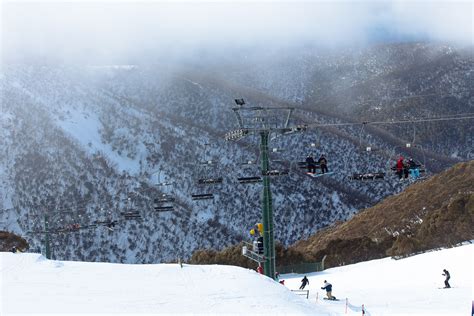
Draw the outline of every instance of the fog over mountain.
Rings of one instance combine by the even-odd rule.
[[[173,260],[178,256],[188,258],[196,248],[219,249],[247,238],[248,229],[261,219],[260,203],[261,185],[238,184],[238,176],[258,174],[258,166],[241,166],[244,161],[258,160],[258,137],[227,143],[222,136],[237,126],[232,110],[235,98],[244,98],[249,106],[296,107],[291,124],[381,121],[474,113],[471,2],[255,2],[87,1],[2,1],[2,23],[0,85],[0,227],[26,237],[33,248],[42,246],[45,214],[50,216],[49,227],[57,233],[52,237],[55,256],[62,259],[125,262],[156,262]],[[390,174],[385,181],[361,183],[347,180],[353,172],[376,171],[389,173],[394,157],[402,152],[426,164],[427,176],[474,156],[473,127],[470,120],[386,126],[348,126],[312,128],[303,133],[270,139],[272,168],[291,167],[288,177],[272,178],[276,238],[286,246],[335,222],[352,217],[358,211],[404,189],[408,185]],[[294,166],[309,153],[327,155],[333,175],[312,179]],[[176,197],[173,212],[155,213],[152,201],[163,192]],[[213,188],[197,186],[197,179],[204,173],[223,176],[223,183]],[[101,226],[75,232],[64,230],[75,223],[85,227],[96,221],[118,221],[113,231]],[[215,193],[215,200],[195,202],[190,194],[207,191]],[[136,210],[142,219],[126,220],[121,213]],[[204,168],[199,162],[215,159],[215,168]],[[413,149],[402,148],[408,141],[418,145]],[[172,186],[158,186],[158,182],[171,182]],[[367,144],[378,150],[366,153]]]
[[[464,46],[473,44],[472,5],[471,1],[337,1],[333,2],[317,1],[275,1],[143,1],[139,2],[129,1],[5,1],[2,6],[2,50],[5,59],[38,58],[57,62],[72,61],[92,62],[131,61],[135,63],[165,58],[182,62],[182,59],[201,58],[201,54],[222,58],[223,53],[239,56],[243,48],[267,53],[273,49],[313,45],[317,47],[348,47],[387,40],[417,40],[440,41]]]

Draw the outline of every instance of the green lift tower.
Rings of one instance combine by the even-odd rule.
[[[276,279],[275,270],[276,265],[275,254],[273,211],[270,178],[273,176],[278,176],[288,174],[288,170],[274,170],[270,168],[269,159],[269,144],[270,138],[273,134],[280,135],[285,135],[302,131],[307,127],[301,125],[290,127],[289,125],[291,116],[294,108],[288,107],[247,107],[243,99],[235,99],[237,106],[232,109],[236,116],[240,128],[226,133],[225,139],[229,141],[236,141],[250,135],[260,135],[261,175],[263,179],[262,206],[263,237],[264,245],[264,252],[262,256],[246,249],[243,253],[251,259],[263,264],[264,270],[264,274],[272,279]]]

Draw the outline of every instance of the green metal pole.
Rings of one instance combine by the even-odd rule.
[[[261,137],[260,152],[262,157],[261,162],[263,181],[262,207],[264,238],[264,254],[265,258],[264,267],[264,274],[270,278],[275,279],[275,247],[274,242],[273,221],[272,200],[270,186],[270,177],[266,174],[269,170],[269,152],[268,147],[269,131],[261,131]]]
[[[46,214],[44,217],[45,235],[45,254],[47,259],[51,259],[50,241],[49,230],[48,216]]]

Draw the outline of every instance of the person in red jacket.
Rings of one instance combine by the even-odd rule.
[[[263,267],[259,264],[258,268],[257,266],[257,271],[259,274],[263,274],[264,272]]]
[[[402,179],[404,172],[405,165],[404,164],[404,160],[403,156],[400,156],[397,161],[396,166],[396,174],[398,175],[399,179]]]

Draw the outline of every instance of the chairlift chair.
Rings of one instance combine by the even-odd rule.
[[[244,175],[237,178],[238,182],[244,184],[253,184],[262,182],[262,180],[261,176],[255,175],[258,172],[253,172],[253,175],[248,175],[250,173],[247,171],[243,172],[247,175]],[[242,167],[247,167],[254,166],[257,164],[257,160],[248,160],[247,162],[241,163]]]
[[[154,210],[158,212],[172,211],[174,210],[174,206],[170,205],[163,205],[155,204],[154,206]]]
[[[175,198],[174,196],[168,193],[163,193],[153,199],[153,210],[159,212],[172,211],[174,210],[174,206]]]
[[[423,157],[423,161],[417,160],[414,161],[418,161],[417,166],[419,173],[426,173],[426,157],[425,152],[422,146],[418,144],[412,143],[406,143],[405,145],[401,146],[395,146],[392,150],[392,157],[390,157],[390,159],[388,163],[389,169],[394,175],[397,174],[397,169],[396,165],[393,164],[394,160],[396,162],[400,156],[404,156],[405,159],[407,155],[408,156],[413,156],[411,155],[403,154],[400,152],[404,149],[408,151],[412,150],[413,149],[417,149],[421,151]],[[420,176],[413,180],[417,180],[424,178]],[[413,179],[410,173],[409,178]],[[398,150],[399,154],[396,154]]]
[[[251,184],[258,183],[262,182],[262,178],[259,176],[251,176],[247,177],[238,177],[237,179],[239,183],[246,184]]]
[[[350,180],[358,180],[362,181],[371,180],[382,180],[384,179],[386,174],[383,172],[379,172],[375,173],[354,173],[350,176],[349,177]]]
[[[169,211],[170,211],[174,210],[174,206],[171,204],[174,203],[175,199],[174,197],[166,194],[163,194],[157,198],[154,199],[153,204],[153,209],[158,212]]]
[[[223,182],[223,178],[219,175],[217,173],[215,165],[215,161],[211,160],[206,160],[206,161],[199,163],[198,169],[197,182],[200,185],[210,185],[219,184]]]
[[[220,184],[223,182],[223,178],[219,175],[216,169],[216,162],[208,157],[206,157],[207,159],[203,162],[198,163],[197,168],[197,182],[198,186],[212,186]],[[214,199],[214,193],[207,191],[201,193],[201,192],[190,195],[193,200],[210,200]],[[207,147],[209,144],[206,144]]]
[[[124,211],[126,212],[121,212],[121,214],[126,220],[141,219],[142,217],[139,212],[140,211]]]
[[[127,210],[120,213],[125,219],[126,220],[141,219],[141,216],[139,212],[140,211],[134,210],[133,211],[132,204],[133,206],[132,197],[137,195],[135,194],[137,193],[132,192],[128,193],[127,202]]]
[[[269,170],[263,173],[264,176],[273,176],[271,177],[278,176],[285,176],[289,174],[289,170],[287,169],[282,170],[272,169],[273,170]]]
[[[262,172],[262,176],[268,176],[272,177],[285,176],[289,175],[290,171],[287,167],[284,166],[285,163],[291,167],[291,163],[287,160],[281,157],[282,156],[273,157],[269,157],[270,162],[272,165],[266,172]],[[272,148],[271,153],[275,154],[279,154],[285,151],[284,149],[278,148]],[[278,167],[274,167],[277,166],[278,164]]]
[[[192,196],[191,196],[193,200],[210,200],[214,199],[214,194],[210,193],[203,193],[201,194],[192,194]]]
[[[223,182],[223,178],[222,177],[218,177],[216,178],[204,178],[198,179],[198,184],[204,184],[204,185],[208,184],[212,185],[213,184],[219,184]]]
[[[154,199],[154,203],[159,203],[157,204],[164,203],[171,203],[175,202],[175,198],[172,196],[167,194],[163,194],[158,197]]]
[[[348,178],[355,181],[367,181],[384,180],[386,174],[385,169],[370,167],[371,168],[364,167],[365,170],[360,170],[360,168],[351,174]],[[359,136],[359,149],[364,156],[364,163],[365,165],[369,164],[368,158],[371,154],[380,150],[379,148],[375,148],[372,144],[363,144],[362,138],[362,134],[364,129],[364,124],[361,129],[361,133]]]
[[[158,173],[158,182],[157,186],[161,187],[163,192],[157,196],[153,200],[153,210],[157,212],[161,212],[172,211],[174,210],[174,206],[175,198],[171,191],[174,183],[167,181],[159,182],[162,180],[161,173],[161,169]]]

